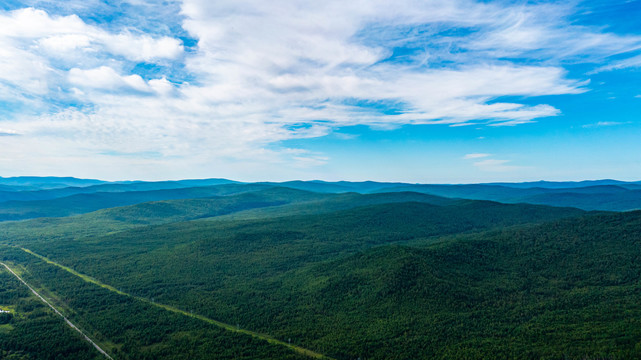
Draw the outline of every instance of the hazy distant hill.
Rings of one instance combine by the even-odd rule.
[[[624,211],[641,209],[641,183],[601,180],[577,182],[544,182],[449,185],[382,183],[369,181],[359,182],[292,181],[279,183],[268,182],[258,183],[240,183],[224,179],[181,180],[176,181],[103,183],[97,180],[86,180],[70,178],[28,178],[0,178],[8,183],[21,185],[4,185],[0,181],[0,221],[28,219],[38,217],[53,217],[75,215],[110,207],[129,205],[144,202],[176,199],[199,198],[226,194],[204,189],[222,185],[236,186],[235,191],[239,192],[276,187],[284,187],[326,194],[361,193],[417,192],[442,197],[461,199],[488,200],[506,203],[526,203],[566,207],[575,207],[587,210]],[[53,188],[30,190],[32,186],[43,186],[47,184]],[[66,182],[75,186],[60,185]]]
[[[336,193],[352,192],[367,193],[380,191],[381,192],[388,188],[409,185],[404,183],[388,183],[368,181],[362,182],[350,182],[346,181],[330,182],[314,180],[315,181],[290,181],[277,183],[273,182],[265,182],[264,184],[274,185],[315,192]]]
[[[142,191],[116,191],[116,189],[130,189],[119,185],[100,185],[90,190],[94,190],[98,187],[102,190],[113,190],[113,192],[92,192],[45,200],[19,201],[6,201],[0,203],[0,220],[17,220],[41,217],[60,217],[81,214],[101,209],[128,205],[152,201],[179,199],[203,198],[215,196],[221,196],[264,189],[269,186],[254,184],[238,184],[230,183],[226,184],[202,187],[182,187],[170,189]],[[70,188],[51,190],[59,193]],[[146,188],[140,184],[133,189]],[[71,188],[75,190],[79,188]]]
[[[506,203],[525,203],[565,207],[573,207],[588,210],[623,211],[641,209],[641,184],[609,180],[578,182],[543,182],[521,183],[451,185],[441,185],[365,182],[352,182],[294,181],[279,183],[240,183],[224,179],[203,179],[155,182],[104,183],[79,187],[73,186],[49,189],[24,191],[24,188],[16,185],[0,185],[0,221],[27,219],[41,217],[57,217],[81,214],[105,208],[129,205],[151,201],[197,198],[232,194],[276,187],[282,187],[327,194],[415,192],[454,199],[488,200]],[[59,180],[62,178],[27,178],[22,182],[35,181],[45,182]],[[97,180],[82,180],[70,178],[69,182],[89,184]],[[257,212],[255,216],[261,216],[277,210],[264,209]],[[302,213],[306,213],[311,209],[312,205],[297,209]]]
[[[488,183],[485,185],[496,185],[517,188],[535,188],[558,189],[567,189],[585,187],[607,185],[615,185],[624,187],[631,186],[635,187],[637,186],[641,186],[641,182],[629,182],[607,179],[601,180],[570,181],[536,181],[532,182],[504,183]]]
[[[42,237],[52,239],[75,239],[115,232],[146,225],[161,224],[212,217],[224,221],[238,219],[261,219],[297,215],[308,215],[328,213],[367,205],[406,202],[411,201],[439,205],[453,204],[460,201],[417,193],[361,194],[354,193],[334,194],[322,194],[281,187],[271,187],[249,192],[255,186],[243,187],[248,191],[242,192],[238,191],[239,187],[235,185],[222,185],[217,190],[224,189],[228,192],[236,189],[237,193],[228,193],[224,196],[214,196],[205,198],[156,201],[127,206],[110,208],[74,217],[46,218],[0,224],[0,238],[38,239]],[[255,188],[261,189],[265,185],[256,185]]]
[[[555,206],[575,207],[588,210],[624,211],[641,209],[641,190],[637,190],[634,183],[628,188],[621,185],[602,185],[568,188],[544,188],[540,187],[526,188],[498,185],[472,184],[470,185],[407,185],[383,189],[382,192],[403,191],[409,191],[420,192],[445,197],[495,201],[507,203],[528,203]]]
[[[36,190],[37,188],[29,186],[9,185],[4,185],[0,184],[0,192],[10,192],[25,191],[29,191]]]
[[[85,186],[79,186],[75,185],[26,191],[16,191],[12,188],[7,191],[0,191],[0,202],[15,200],[21,201],[45,200],[65,197],[78,194],[88,194],[102,192],[120,192],[143,191],[161,190],[178,189],[193,187],[199,187],[238,183],[230,180],[220,179],[206,179],[204,180],[181,180],[177,181],[145,182],[109,183],[89,184]]]
[[[406,185],[374,183],[348,183],[338,184],[319,182],[254,183],[232,183],[225,180],[214,179],[205,181],[117,184],[104,184],[80,188],[76,187],[18,193],[24,197],[54,197],[46,200],[16,201],[0,202],[0,220],[17,220],[41,217],[57,217],[81,214],[101,209],[123,206],[153,201],[202,198],[248,192],[285,186],[289,188],[329,195],[344,194],[344,198],[338,197],[331,201],[338,201],[333,209],[328,202],[323,205],[325,209],[338,210],[344,208],[351,198],[358,204],[356,193],[367,194],[372,190],[380,200],[395,193],[415,193],[408,200],[420,193],[431,196],[435,204],[443,205],[452,199],[464,199],[487,200],[509,203],[526,203],[564,207],[575,207],[587,210],[609,210],[616,211],[634,209],[641,206],[641,190],[631,190],[620,186],[610,185],[590,186],[570,189],[516,188],[494,185]],[[289,208],[289,214],[298,214],[314,213],[318,207],[313,204],[303,204],[295,208]],[[239,214],[240,217],[265,216],[272,212],[280,212],[279,208],[257,210],[253,213]],[[223,184],[201,187],[189,187],[192,185],[212,182]],[[157,188],[167,188],[159,190],[144,190]]]
[[[81,179],[70,177],[26,177],[0,177],[0,185],[6,185],[20,187],[24,189],[30,189],[34,190],[39,189],[50,189],[74,186],[81,187],[106,183],[105,181],[90,179]]]
[[[285,186],[309,191],[333,193],[351,192],[368,193],[380,193],[401,191],[420,192],[443,197],[495,201],[507,203],[527,203],[566,207],[575,207],[588,210],[624,211],[641,209],[641,183],[635,182],[625,182],[613,180],[596,180],[577,182],[547,182],[505,183],[483,184],[451,185],[413,184],[366,182],[347,182],[297,181],[281,183]]]

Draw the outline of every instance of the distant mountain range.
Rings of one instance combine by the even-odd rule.
[[[206,179],[151,182],[137,181],[115,182],[67,177],[14,177],[0,179],[0,221],[15,220],[44,217],[57,217],[81,214],[107,208],[137,204],[152,201],[203,198],[241,193],[272,188],[287,188],[325,194],[357,193],[364,194],[399,192],[412,192],[453,199],[489,200],[504,203],[523,203],[576,208],[584,210],[623,211],[641,209],[641,182],[626,182],[614,180],[599,180],[576,182],[550,182],[546,181],[515,183],[463,184],[459,185],[390,183],[368,181],[362,182],[350,182],[300,181],[245,183],[224,179]]]

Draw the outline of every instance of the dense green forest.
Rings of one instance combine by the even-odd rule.
[[[60,359],[77,360],[92,360],[104,358],[91,345],[85,342],[80,335],[66,325],[64,321],[39,300],[21,283],[2,266],[0,266],[0,309],[10,312],[0,314],[0,358],[4,359],[27,360],[56,360]]]
[[[27,270],[23,277],[25,281],[36,285],[40,292],[48,295],[54,305],[64,310],[67,317],[86,331],[117,359],[192,359],[196,358],[239,359],[269,358],[274,359],[302,359],[303,357],[285,348],[255,339],[250,336],[225,330],[194,318],[170,312],[131,297],[118,294],[85,281],[78,277],[34,257],[18,249],[10,248],[3,251],[3,259],[14,259],[25,266]],[[51,351],[56,350],[47,343],[47,333],[40,334],[35,328],[32,333],[35,340],[40,338],[39,351]],[[7,333],[8,341],[19,343],[21,338],[12,330]],[[62,354],[68,354],[68,350],[63,348],[58,350]],[[85,347],[85,343],[77,339],[75,343]],[[62,321],[55,321],[58,325],[63,326]]]
[[[77,216],[0,223],[0,258],[22,269],[22,276],[66,316],[90,334],[114,359],[259,359],[308,358],[303,349],[337,359],[641,359],[641,212],[598,213],[569,208],[458,199],[403,191],[362,194],[352,191],[331,194],[331,187],[354,188],[355,184],[293,183],[300,189],[238,184],[213,185],[220,194],[204,198],[163,200],[112,208]],[[41,308],[49,323],[31,327],[32,350],[15,347],[23,343],[20,323],[29,319],[30,310],[20,310],[0,328],[0,350],[29,359],[56,352],[71,358],[101,358],[99,354],[41,304],[4,271],[0,308],[26,302]],[[39,342],[49,331],[61,338],[59,350],[46,352],[51,347]],[[326,192],[314,192],[299,188],[321,186]],[[376,183],[362,183],[357,185],[375,191]]]

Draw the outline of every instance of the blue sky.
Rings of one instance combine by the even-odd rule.
[[[2,2],[0,11],[0,176],[58,175],[109,179],[162,179],[223,177],[246,181],[302,179],[394,181],[444,183],[615,178],[625,180],[641,180],[641,1],[478,1],[468,0],[268,1],[187,0],[179,1],[26,0]]]

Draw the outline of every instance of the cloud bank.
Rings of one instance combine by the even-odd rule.
[[[286,140],[320,137],[347,126],[364,125],[383,130],[407,125],[428,124],[499,126],[518,125],[561,114],[561,109],[536,100],[539,96],[578,94],[589,90],[589,78],[568,76],[567,64],[590,63],[594,69],[610,70],[637,65],[641,36],[618,35],[603,29],[576,25],[568,18],[577,10],[573,4],[488,2],[462,0],[390,1],[226,1],[186,0],[163,7],[179,9],[179,13],[169,13],[151,1],[124,2],[150,12],[157,8],[167,25],[156,30],[134,6],[115,18],[98,21],[79,16],[108,5],[101,2],[68,2],[63,15],[38,5],[0,12],[0,98],[5,119],[0,122],[4,134],[22,134],[1,139],[9,150],[0,161],[0,166],[18,158],[32,158],[35,169],[54,158],[74,158],[78,163],[100,161],[110,165],[109,154],[145,154],[141,158],[159,168],[174,168],[179,160],[185,167],[226,166],[239,161],[245,164],[280,164],[294,167],[319,166],[329,160],[323,155],[279,145]],[[506,169],[507,165],[489,159],[478,161],[479,168]],[[621,60],[606,68],[603,62],[615,54]],[[140,169],[140,164],[129,160],[130,170]]]

